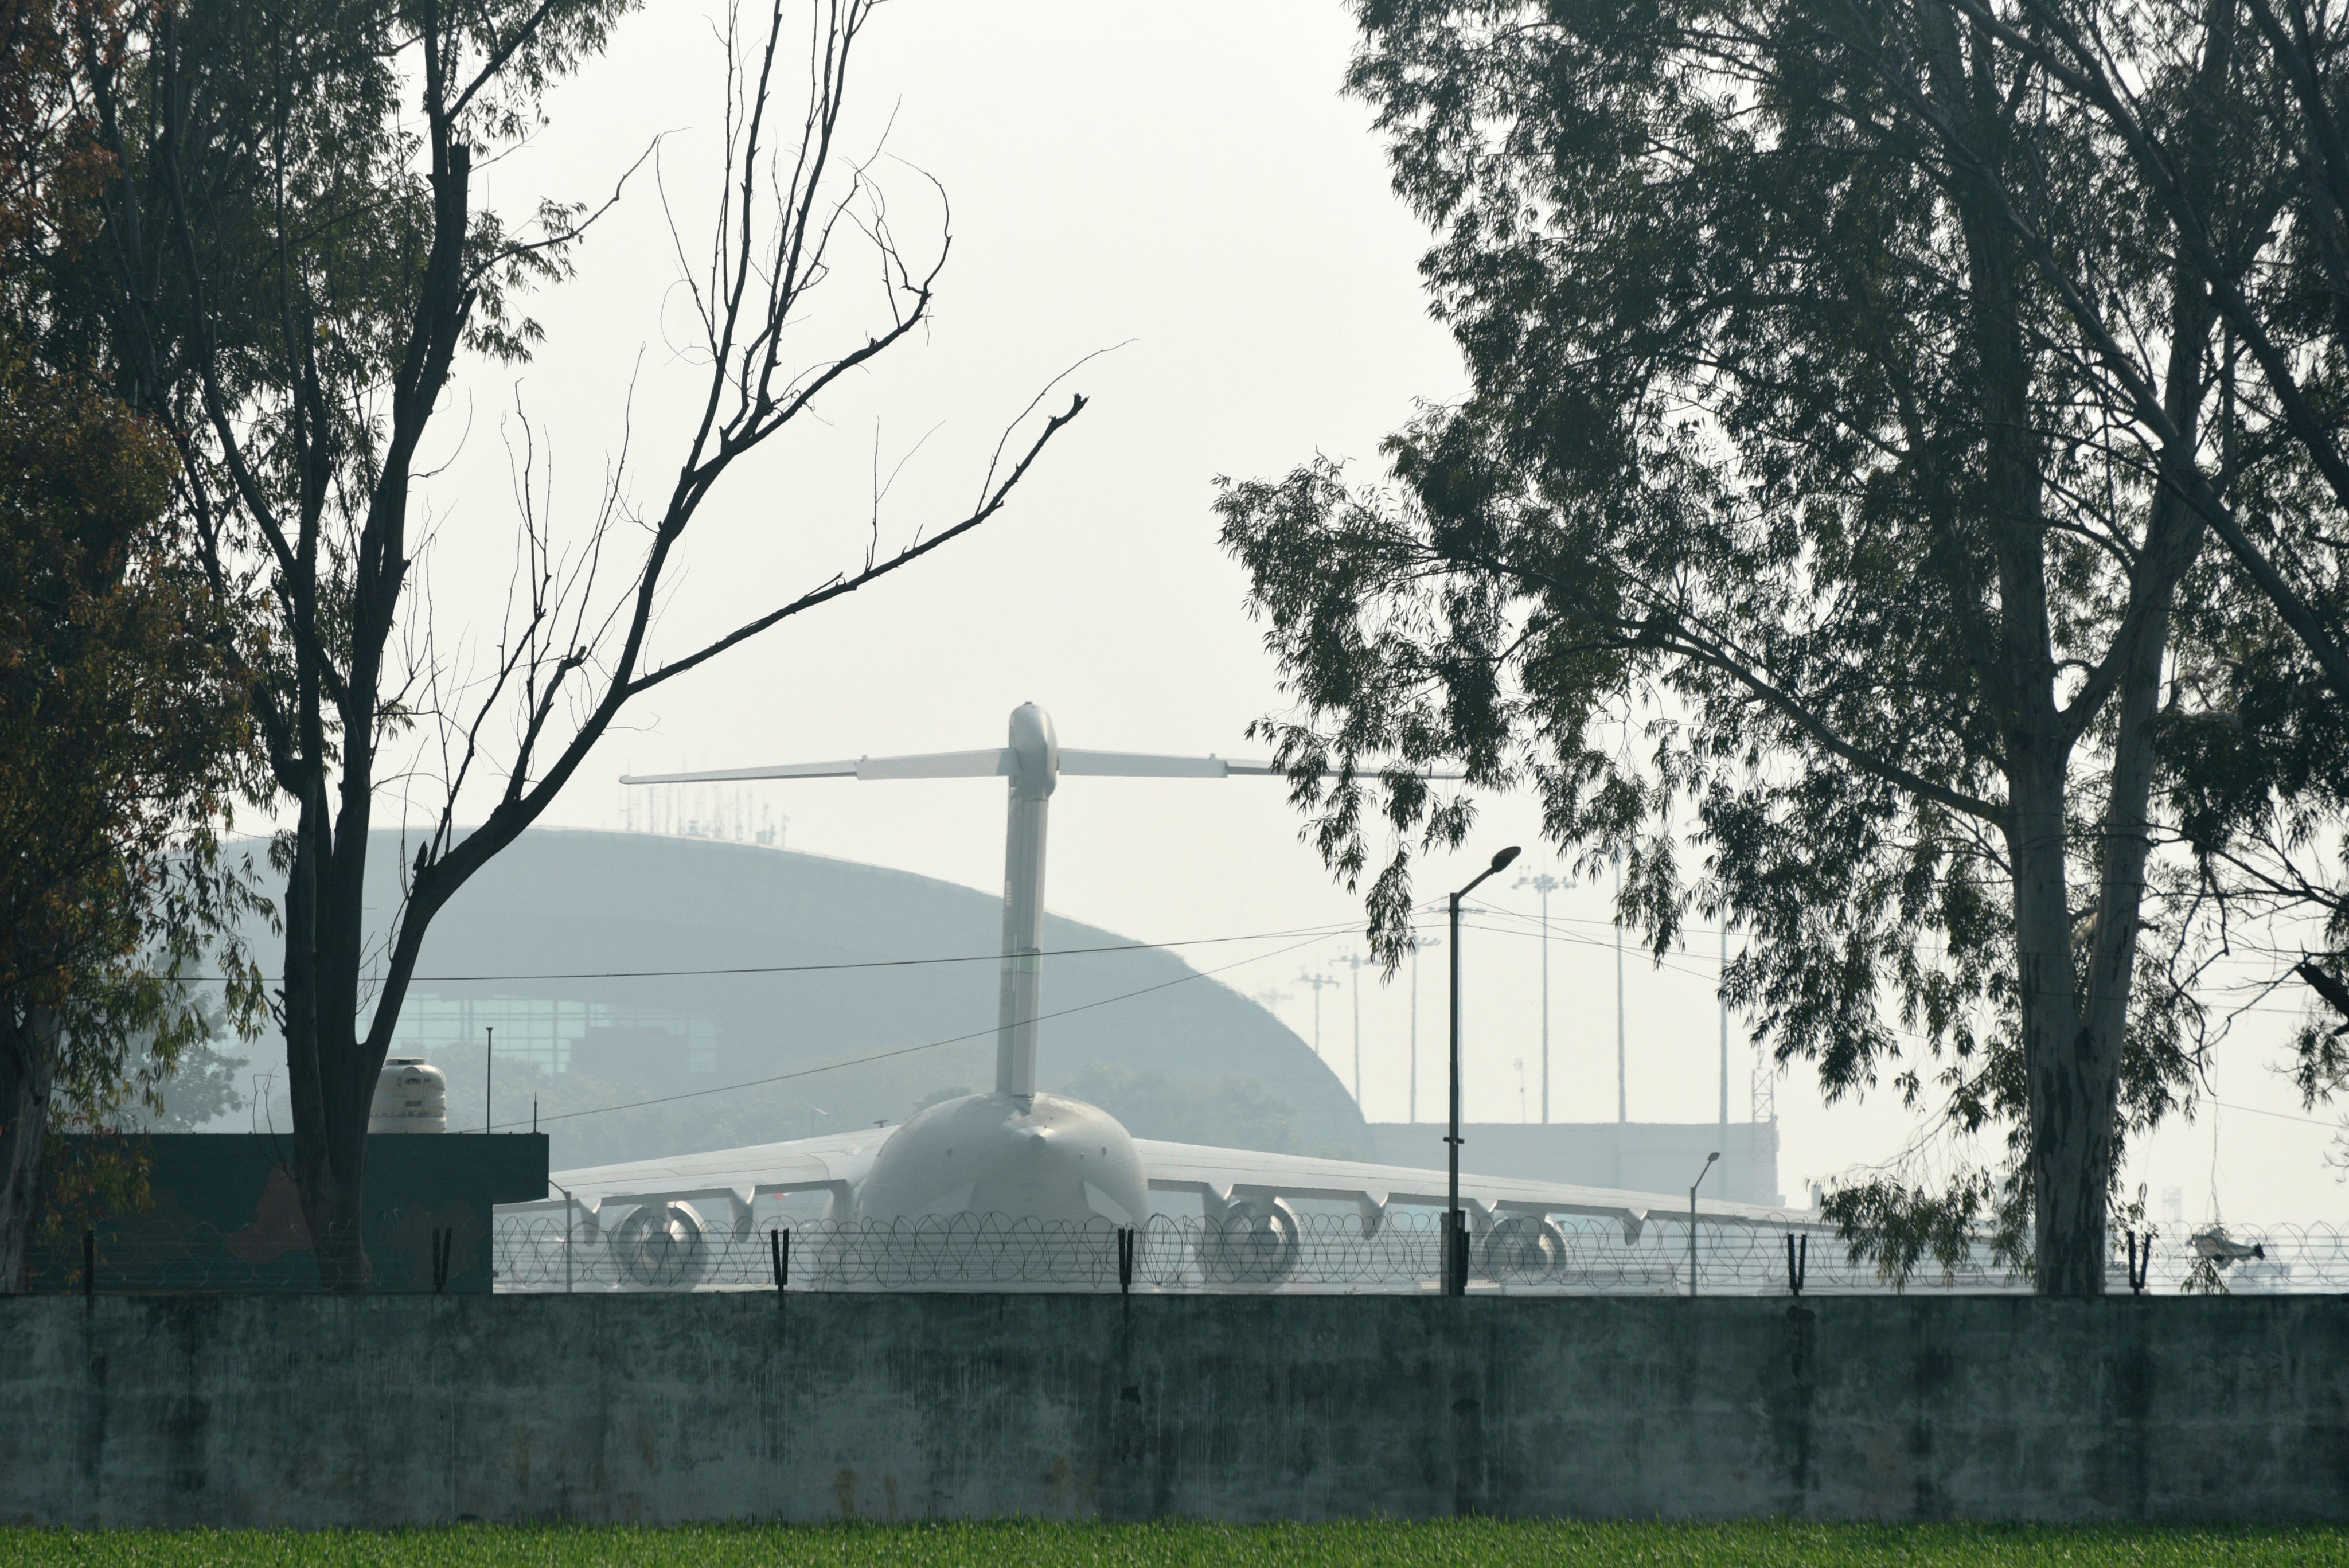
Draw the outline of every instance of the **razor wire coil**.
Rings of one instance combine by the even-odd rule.
[[[1121,1287],[1119,1227],[1105,1219],[1073,1224],[988,1214],[878,1222],[854,1220],[722,1224],[687,1203],[653,1199],[618,1210],[612,1223],[545,1203],[495,1214],[487,1248],[492,1288],[502,1293],[774,1290],[781,1251],[773,1232],[788,1229],[791,1291],[1014,1290],[1117,1292]],[[1408,1293],[1437,1290],[1442,1251],[1440,1213],[1299,1213],[1285,1202],[1244,1199],[1218,1217],[1154,1214],[1132,1231],[1130,1289],[1164,1293]],[[26,1289],[36,1293],[296,1293],[318,1288],[315,1255],[305,1236],[233,1232],[148,1217],[36,1240],[27,1247]],[[2029,1278],[1979,1242],[1955,1259],[1923,1258],[1903,1276],[1849,1248],[1815,1216],[1791,1212],[1773,1221],[1697,1224],[1694,1289],[1707,1294],[2027,1293]],[[1471,1289],[1506,1294],[1685,1294],[1691,1290],[1688,1220],[1652,1214],[1638,1224],[1587,1216],[1503,1213],[1472,1232]],[[2107,1293],[2320,1293],[2349,1291],[2349,1228],[2322,1223],[2113,1233]],[[454,1279],[431,1265],[447,1221],[436,1215],[390,1216],[368,1251],[373,1288],[388,1293],[481,1289],[479,1230],[468,1230]],[[1790,1267],[1788,1239],[1802,1238],[1800,1268]]]

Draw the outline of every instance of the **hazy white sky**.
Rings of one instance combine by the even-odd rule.
[[[855,565],[873,526],[873,473],[896,473],[877,523],[883,546],[960,514],[1004,424],[1068,365],[1106,348],[1064,384],[1093,400],[1000,520],[899,579],[780,629],[647,701],[556,808],[561,825],[619,826],[618,774],[997,744],[1018,701],[1045,704],[1068,745],[1245,755],[1244,725],[1282,701],[1209,510],[1216,474],[1268,475],[1324,452],[1375,472],[1377,442],[1423,400],[1454,394],[1463,376],[1446,335],[1429,321],[1414,268],[1425,234],[1390,192],[1367,109],[1338,95],[1352,29],[1336,0],[1143,5],[897,0],[866,39],[850,145],[887,147],[871,169],[909,250],[934,244],[941,213],[928,175],[951,197],[954,246],[932,332],[843,389],[823,418],[732,474],[698,524],[662,629],[676,647]],[[530,302],[548,341],[527,368],[467,367],[440,432],[429,588],[443,644],[490,634],[504,595],[514,512],[507,452],[518,403],[541,425],[554,515],[576,532],[626,431],[636,502],[657,510],[698,398],[691,325],[661,194],[693,251],[706,244],[723,78],[712,13],[698,0],[651,0],[601,59],[554,98],[544,135],[488,172],[488,197],[511,211],[546,194],[595,199],[658,136],[661,185],[643,172],[585,250],[576,280]],[[1263,932],[1355,919],[1360,907],[1322,872],[1277,783],[1076,779],[1055,795],[1048,901],[1058,911],[1152,940]],[[2333,1124],[2302,1118],[2276,1070],[2293,997],[2252,1018],[2218,1060],[2215,1097],[2234,1106],[2164,1135],[2136,1164],[2155,1197],[2178,1187],[2189,1220],[2219,1199],[2235,1220],[2333,1218],[2344,1195],[2322,1160]],[[829,781],[759,786],[798,847],[994,888],[1001,876],[1003,786],[988,781],[886,784]],[[1714,938],[1704,933],[1663,969],[1629,961],[1630,1109],[1634,1119],[1712,1119],[1718,1107]],[[1528,921],[1494,919],[1467,945],[1468,1111],[1476,1119],[1540,1116],[1539,942]],[[1615,1111],[1614,967],[1606,888],[1553,897],[1552,1116],[1602,1120]],[[1910,1124],[1886,1095],[1829,1109],[1799,1070],[1778,1086],[1784,1189],[1897,1151]],[[1395,1120],[1404,1114],[1409,988],[1365,979],[1361,1002],[1366,1113]],[[1223,977],[1311,1035],[1310,971],[1351,978],[1337,940],[1239,966]],[[1501,844],[1526,843],[1525,872],[1551,869],[1526,800],[1497,799],[1458,864],[1424,867],[1428,894],[1457,884]],[[863,254],[847,249],[807,351],[879,306]],[[1422,977],[1423,1116],[1441,1039],[1441,961]],[[1350,1075],[1351,994],[1323,992],[1322,1047]],[[1746,1115],[1752,1053],[1733,1035],[1732,1116]],[[1488,887],[1494,906],[1530,916],[1538,903],[1511,875]]]

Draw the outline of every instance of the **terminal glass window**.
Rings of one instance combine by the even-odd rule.
[[[392,1054],[430,1055],[436,1048],[453,1046],[478,1048],[494,1028],[498,1060],[522,1062],[560,1074],[569,1071],[574,1048],[593,1031],[670,1036],[690,1072],[709,1073],[716,1071],[716,1029],[712,1020],[693,1014],[567,999],[518,997],[452,998],[412,992],[407,998],[393,1036]]]

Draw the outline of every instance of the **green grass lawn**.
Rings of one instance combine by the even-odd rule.
[[[1368,1522],[1233,1527],[1189,1524],[1099,1525],[1029,1522],[894,1526],[616,1528],[465,1526],[397,1532],[60,1532],[0,1529],[0,1563],[12,1568],[860,1568],[864,1565],[1099,1565],[1103,1568],[1177,1568],[1181,1565],[1341,1565],[1345,1568],[1489,1563],[1707,1568],[1716,1565],[2047,1565],[2349,1564],[2349,1529],[2068,1529],[1939,1526],[1895,1527],[1750,1523],[1720,1526],[1471,1521],[1426,1523]]]

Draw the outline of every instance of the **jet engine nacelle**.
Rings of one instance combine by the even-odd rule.
[[[678,1201],[652,1201],[640,1206],[629,1213],[612,1232],[607,1244],[622,1272],[636,1284],[654,1289],[690,1290],[701,1282],[710,1269],[712,1226],[692,1203]]]
[[[1476,1245],[1475,1254],[1480,1275],[1503,1282],[1553,1281],[1564,1272],[1569,1258],[1568,1241],[1561,1226],[1547,1216],[1522,1213],[1505,1216],[1488,1229]]]
[[[1295,1272],[1301,1259],[1303,1228],[1295,1209],[1278,1197],[1237,1198],[1217,1214],[1211,1210],[1204,1225],[1199,1244],[1199,1262],[1209,1282],[1221,1284],[1277,1285]]]

